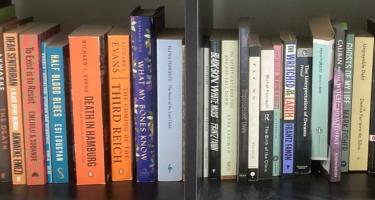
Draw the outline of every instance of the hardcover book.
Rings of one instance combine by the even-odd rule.
[[[371,102],[370,121],[370,126],[369,135],[370,133],[369,142],[369,147],[368,166],[368,172],[373,173],[375,172],[375,75],[373,75],[372,78],[372,89]],[[368,19],[367,22],[367,29],[370,34],[375,35],[375,20],[373,19]],[[344,153],[343,151],[343,155],[344,157]],[[375,53],[375,48],[374,51]],[[375,55],[374,58],[375,60]]]
[[[204,51],[204,103],[204,130],[203,132],[204,136],[203,143],[204,141],[203,152],[204,156],[203,161],[203,177],[207,179],[209,172],[209,104],[210,106],[209,99],[209,95],[210,81],[209,83],[210,77],[209,73],[210,71],[210,53],[209,44],[206,44],[203,51]]]
[[[351,130],[350,134],[349,171],[366,171],[368,168],[368,159],[369,137],[370,117],[371,95],[372,76],[374,44],[374,36],[367,34],[356,34],[355,39],[353,79],[353,87],[352,96],[356,98],[352,98]]]
[[[71,70],[70,71],[73,118],[73,125],[75,152],[75,164],[77,181],[77,185],[105,184],[107,177],[107,170],[110,163],[108,154],[109,142],[108,144],[109,133],[107,124],[108,120],[108,102],[107,67],[107,47],[106,38],[111,26],[97,25],[82,25],[69,35],[69,50]]]
[[[284,91],[283,114],[283,147],[282,174],[292,174],[294,169],[294,153],[295,145],[294,147],[296,129],[295,125],[296,121],[296,111],[295,113],[296,105],[296,64],[297,44],[297,40],[294,34],[286,32],[279,34],[284,44],[284,82],[283,86]]]
[[[109,92],[110,127],[111,149],[111,173],[112,181],[133,180],[133,138],[132,101],[131,97],[132,93],[131,82],[131,69],[130,34],[128,30],[122,27],[115,26],[108,34],[108,60]]]
[[[25,149],[25,144],[22,111],[21,77],[20,43],[19,34],[38,24],[32,21],[32,23],[28,23],[7,31],[3,33],[5,58],[6,81],[7,85],[6,89],[7,91],[7,97],[9,129],[9,133],[11,156],[11,161],[12,183],[15,184],[26,184]]]
[[[58,32],[61,27],[57,24],[39,24],[34,27],[20,34],[21,73],[22,99],[25,139],[25,149],[30,149],[30,151],[25,150],[27,183],[29,185],[41,185],[46,183],[47,179],[46,171],[44,137],[44,128],[43,92],[42,88],[43,88],[42,80],[41,45],[42,42]]]
[[[321,16],[309,20],[310,27],[313,37],[313,50],[312,85],[312,105],[311,124],[312,146],[312,151],[311,160],[327,160],[328,140],[330,108],[331,95],[330,94],[331,88],[334,57],[333,44],[334,46],[334,32],[329,16]]]
[[[296,67],[296,123],[295,146],[295,159],[294,172],[297,174],[309,174],[311,171],[311,107],[311,100],[312,58],[313,51],[312,46],[311,39],[303,38],[298,40],[297,50]]]
[[[139,182],[153,182],[157,180],[157,108],[156,65],[156,37],[158,33],[164,26],[164,7],[161,7],[155,10],[145,10],[138,7],[132,13],[130,18],[131,26],[131,33],[133,83],[134,113],[134,127],[135,133],[137,180]]]
[[[157,74],[158,118],[157,116],[158,122],[158,151],[158,181],[182,181],[182,167],[183,145],[182,147],[184,129],[183,122],[184,116],[183,107],[184,95],[183,88],[185,87],[183,73],[184,72],[183,55],[184,33],[182,29],[166,29],[160,33],[157,39],[157,70],[159,73]]]

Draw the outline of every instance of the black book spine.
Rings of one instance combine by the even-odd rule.
[[[248,162],[248,142],[249,110],[248,106],[249,102],[249,45],[249,39],[250,29],[248,24],[248,20],[242,19],[240,23],[239,30],[239,50],[240,55],[239,60],[240,68],[239,72],[240,84],[240,90],[239,107],[240,105],[239,114],[239,126],[238,149],[238,172],[237,181],[247,182]]]
[[[210,40],[210,58],[209,87],[210,85],[209,92],[209,177],[212,178],[220,179],[220,164],[221,166],[220,157],[220,132],[221,126],[220,121],[221,109],[220,111],[221,104],[220,100],[221,80],[221,40]]]
[[[368,171],[371,173],[375,173],[375,72],[373,69],[372,84],[371,104],[370,117],[370,126],[369,135],[370,133],[369,142],[368,161]],[[375,21],[369,20],[367,21],[368,31],[368,32],[374,35],[375,35]],[[374,62],[375,60],[375,48],[374,50]]]
[[[260,111],[260,132],[259,145],[260,143],[259,153],[260,157],[259,162],[259,179],[268,179],[272,178],[273,150],[273,112],[275,111],[271,110],[273,111]]]
[[[310,132],[311,124],[311,95],[312,61],[312,48],[297,48],[297,58],[296,62],[297,66],[296,71],[296,125],[295,150],[295,167],[294,172],[297,174],[307,174],[311,172],[311,130]]]

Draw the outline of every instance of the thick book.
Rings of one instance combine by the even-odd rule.
[[[249,120],[249,39],[250,31],[249,18],[241,18],[239,22],[239,60],[239,94],[238,127],[238,172],[237,181],[247,182],[248,162],[248,150]]]
[[[329,126],[330,106],[331,97],[330,93],[331,89],[333,67],[334,55],[333,47],[334,43],[334,32],[329,16],[321,16],[309,20],[310,27],[313,37],[313,50],[312,85],[312,105],[311,124],[312,146],[312,154],[311,156],[312,160],[326,160],[328,153],[328,138]]]
[[[299,174],[309,174],[311,171],[311,129],[311,95],[312,63],[313,48],[312,46],[311,39],[303,38],[299,38],[297,47],[296,70],[296,123],[295,146],[295,151],[294,155],[295,159],[294,166],[294,173]]]
[[[353,71],[354,55],[354,37],[355,37],[354,33],[347,33],[346,36],[345,66],[344,73],[344,81],[343,112],[343,117],[342,140],[342,145],[341,152],[342,150],[341,171],[344,172],[348,172],[349,168],[349,161],[350,131],[351,126],[352,94]]]
[[[161,7],[155,10],[147,10],[137,7],[130,16],[132,45],[133,87],[134,109],[134,120],[136,159],[137,181],[140,182],[153,182],[157,180],[157,90],[156,79],[157,75],[156,58],[156,38],[158,33],[164,26],[164,7]]]
[[[295,146],[294,146],[296,130],[296,91],[296,68],[297,40],[295,35],[287,32],[282,32],[280,36],[284,44],[284,81],[283,88],[284,92],[283,111],[283,137],[282,141],[283,145],[282,149],[282,174],[292,174],[294,170],[294,152]]]
[[[70,129],[69,116],[70,112],[66,105],[70,102],[70,94],[68,84],[69,80],[69,53],[68,38],[66,34],[62,33],[51,38],[48,42],[46,48],[46,69],[47,73],[46,77],[47,83],[48,103],[49,121],[50,138],[51,168],[52,183],[68,183],[70,179],[69,161],[73,158],[68,156],[68,148],[71,143],[68,135],[72,133]]]
[[[8,118],[9,124],[9,133],[11,157],[12,184],[26,184],[26,180],[25,145],[23,122],[22,99],[21,76],[20,43],[19,34],[37,25],[34,21],[20,26],[14,29],[9,30],[3,33],[5,58],[6,81],[7,85],[6,89],[7,91]]]
[[[158,118],[158,131],[158,151],[158,181],[182,181],[182,152],[183,148],[182,144],[183,140],[183,133],[184,129],[183,122],[184,117],[183,106],[185,96],[183,90],[185,86],[184,81],[184,60],[183,50],[184,40],[184,33],[182,29],[166,29],[160,33],[157,39],[157,71],[159,72],[157,75],[157,95],[158,99],[157,103],[158,115],[157,120]]]
[[[260,54],[261,48],[259,40],[259,36],[255,34],[250,34],[249,55],[249,121],[248,156],[248,181],[257,181],[259,178],[259,137],[260,129],[259,125],[260,107],[260,73],[261,69],[260,60],[261,62]]]
[[[117,26],[112,28],[108,35],[108,57],[109,103],[111,154],[111,175],[112,181],[133,180],[133,125],[132,104],[131,69],[130,32],[125,28]]]
[[[272,178],[273,174],[273,135],[274,95],[274,72],[275,68],[274,57],[274,51],[271,38],[261,38],[261,57],[260,84],[260,105],[259,128],[259,179],[268,179]]]
[[[209,172],[209,104],[210,106],[209,99],[209,88],[210,82],[209,84],[210,76],[209,74],[210,70],[210,53],[209,44],[205,44],[205,46],[203,50],[204,54],[203,58],[204,60],[204,78],[203,82],[204,86],[204,98],[203,96],[204,102],[204,117],[203,138],[203,177],[207,179]]]
[[[373,173],[375,173],[375,77],[374,72],[373,70],[372,83],[372,89],[371,102],[370,121],[370,128],[369,132],[370,136],[369,139],[368,168],[368,172]],[[368,19],[367,22],[367,30],[370,34],[375,35],[375,19]],[[344,153],[343,151],[343,155],[344,157]],[[375,53],[375,48],[374,51]],[[375,60],[375,55],[374,58]]]
[[[237,173],[237,168],[238,134],[238,77],[239,67],[238,58],[239,54],[238,49],[238,34],[234,31],[228,30],[223,35],[221,43],[221,79],[221,109],[221,130],[220,134],[221,144],[221,180],[236,179]]]
[[[275,69],[274,74],[274,107],[273,138],[273,176],[280,176],[281,170],[281,140],[282,134],[281,134],[283,106],[283,67],[284,69],[283,61],[284,57],[283,56],[283,45],[279,37],[275,36],[272,39],[274,54],[274,65]]]
[[[361,34],[356,34],[355,38],[353,76],[353,85],[352,98],[351,129],[350,136],[349,169],[351,171],[366,171],[368,166],[368,158],[370,117],[371,97],[372,76],[373,70],[374,36],[366,33]]]
[[[74,142],[75,150],[75,168],[77,181],[77,185],[102,184],[106,183],[108,166],[110,163],[108,152],[109,143],[108,142],[109,136],[108,123],[108,96],[107,73],[107,43],[106,45],[107,34],[112,26],[96,25],[82,25],[69,35],[69,50],[71,70],[70,71],[72,101]]]
[[[57,24],[40,24],[20,34],[21,75],[22,95],[22,100],[24,125],[26,157],[26,165],[27,185],[40,185],[45,184],[47,180],[45,159],[44,132],[44,121],[43,94],[41,52],[41,43],[59,31],[61,27]]]

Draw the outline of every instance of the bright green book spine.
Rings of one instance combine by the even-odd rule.
[[[11,4],[13,5],[11,5],[4,7],[0,8],[0,22],[3,22],[8,20],[16,16],[15,7],[15,5]]]

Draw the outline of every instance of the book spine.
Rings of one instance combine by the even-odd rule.
[[[312,56],[313,52],[312,48],[297,48],[296,73],[296,124],[295,147],[295,161],[294,172],[297,174],[309,174],[311,171],[311,110],[311,90]]]
[[[368,167],[368,172],[371,173],[375,173],[375,75],[375,71],[373,71],[372,81],[371,102],[370,120],[369,139]],[[375,64],[375,54],[374,57],[374,61],[373,61]],[[374,54],[375,52],[375,47],[374,49]]]
[[[344,81],[343,112],[342,148],[341,172],[348,172],[349,168],[349,150],[350,142],[349,137],[350,139],[351,116],[352,94],[353,72],[354,50],[354,34],[349,32],[346,36],[346,45],[345,58]],[[373,128],[369,130],[374,130]],[[374,91],[374,86],[373,89]]]
[[[283,90],[282,92],[283,78],[283,45],[274,45],[274,56],[275,68],[274,93],[274,106],[273,139],[273,176],[280,176],[281,168],[281,157],[280,153],[281,149],[281,127],[282,107],[282,103],[283,97],[282,99]]]
[[[137,182],[153,182],[157,180],[157,157],[157,144],[156,137],[157,133],[156,92],[156,67],[154,63],[156,60],[155,52],[156,48],[156,40],[154,35],[152,17],[131,16],[132,31],[131,30],[132,48],[133,76],[134,115],[135,143],[136,155],[137,177]]]
[[[105,40],[103,38],[82,36],[69,36],[69,51],[71,67],[70,71],[72,100],[73,120],[74,143],[75,149],[75,161],[77,185],[101,184],[105,183],[104,139],[106,133],[103,130],[102,91],[102,82],[104,82],[101,76],[101,71],[102,61],[99,57],[107,57],[101,54],[101,49],[105,48],[106,44],[102,46],[101,40]]]
[[[260,113],[260,56],[260,47],[250,47],[249,50],[249,106],[249,123],[249,140],[248,145],[249,143],[248,154],[249,158],[248,159],[248,177],[249,181],[257,181],[259,178],[259,137],[260,129],[259,125]]]
[[[366,171],[368,166],[369,128],[371,96],[372,69],[373,65],[374,37],[355,37],[354,63],[353,80],[353,89],[352,96],[356,98],[352,98],[352,113],[351,118],[352,118],[350,138],[350,144],[349,171]]]
[[[283,118],[283,159],[282,164],[283,168],[282,173],[285,174],[292,174],[294,166],[294,150],[295,122],[295,118],[296,98],[295,94],[296,88],[296,43],[285,43],[284,74],[284,102],[283,111],[284,109]]]
[[[247,182],[248,162],[248,149],[249,119],[249,33],[250,35],[249,25],[245,24],[239,28],[239,80],[239,117],[239,122],[238,126],[239,130],[238,146],[238,174],[237,181]]]
[[[209,99],[210,77],[209,73],[210,69],[210,51],[208,47],[205,47],[204,50],[204,140],[203,138],[204,145],[203,150],[204,154],[203,163],[203,177],[207,179],[209,172],[209,104],[210,106]]]
[[[46,171],[44,138],[43,105],[43,91],[41,65],[41,50],[40,46],[41,42],[38,35],[21,34],[20,39],[21,65],[22,102],[25,133],[25,146],[28,151],[26,151],[27,183],[29,185],[38,185],[46,183]]]
[[[183,96],[183,63],[182,40],[177,40],[157,39],[157,71],[166,73],[158,73],[157,82],[158,110],[163,112],[158,112],[158,181],[178,181],[182,180],[182,148],[183,118],[183,110],[182,106]]]
[[[47,46],[46,42],[42,42],[41,45],[42,70],[42,74],[43,96],[43,106],[44,126],[45,146],[46,161],[47,175],[47,180],[48,184],[53,182],[52,174],[52,170],[51,149],[50,131],[49,114],[49,109],[48,90],[47,71],[46,50]]]
[[[330,98],[329,91],[330,83],[329,85],[330,76],[330,72],[332,60],[331,52],[333,48],[333,41],[329,41],[313,39],[313,51],[312,84],[312,108],[311,123],[312,145],[312,151],[311,160],[327,160],[328,150],[328,139],[329,105]]]
[[[19,39],[18,34],[8,33],[4,33],[3,37],[5,42],[4,48],[5,52],[5,61],[7,89],[8,103],[9,129],[9,133],[11,156],[11,161],[12,183],[15,184],[26,184],[26,177],[24,139],[22,108],[21,83],[21,69],[20,62],[19,43]]]
[[[10,146],[10,142],[8,128],[8,109],[7,105],[6,84],[5,75],[6,71],[5,70],[4,45],[4,41],[2,37],[0,37],[0,139],[0,161],[1,159],[0,166],[0,182],[11,182],[11,169]]]
[[[47,76],[48,84],[47,90],[49,98],[48,99],[49,119],[51,146],[52,177],[53,183],[69,183],[68,146],[67,115],[66,104],[65,83],[67,80],[65,73],[67,67],[69,67],[67,63],[68,59],[68,51],[67,51],[60,47],[48,47],[46,52],[47,64]]]
[[[273,160],[273,133],[274,95],[274,49],[270,50],[261,50],[261,54],[260,91],[260,116],[259,121],[260,125],[259,144],[259,179],[267,179],[272,178],[273,168],[272,170]]]
[[[238,62],[238,40],[222,40],[222,61],[221,59],[222,66],[222,83],[221,98],[222,102],[221,107],[221,143],[221,179],[236,179],[237,171],[237,159],[238,143],[237,142],[238,132],[238,82],[237,84],[238,78],[239,67]]]
[[[133,161],[132,157],[133,153],[132,136],[133,131],[132,126],[132,111],[131,98],[132,90],[131,85],[130,40],[129,35],[112,35],[108,37],[109,83],[110,126],[111,140],[111,157],[112,181],[133,180]]]
[[[210,40],[210,58],[209,81],[209,177],[219,179],[221,173],[220,162],[220,152],[221,140],[220,136],[221,128],[221,71],[221,40]]]

